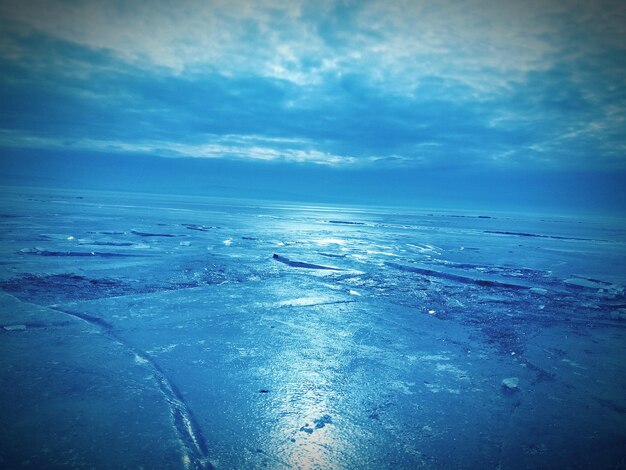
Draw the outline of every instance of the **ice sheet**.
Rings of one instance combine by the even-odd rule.
[[[624,361],[626,357],[626,231],[618,221],[565,219],[523,215],[442,213],[299,206],[87,192],[54,192],[2,189],[0,300],[0,395],[5,439],[0,440],[0,460],[5,467],[42,468],[46,466],[183,468],[612,468],[626,460],[626,411]]]

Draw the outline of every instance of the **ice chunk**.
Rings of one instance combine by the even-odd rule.
[[[404,265],[391,262],[385,262],[385,265],[404,271],[415,273],[430,277],[434,277],[467,284],[473,284],[484,287],[496,287],[512,289],[526,289],[528,286],[495,280],[478,278],[475,277],[463,276],[443,271],[437,271],[430,269]]]
[[[346,254],[337,254],[322,252],[316,252],[322,256],[333,258],[344,258],[348,255]]]
[[[134,229],[131,229],[131,233],[132,233],[139,236],[146,237],[175,237],[178,235],[166,233],[157,233],[145,232]]]
[[[294,267],[312,269],[329,270],[340,271],[341,269],[335,267],[320,265],[309,263],[297,261],[293,261],[288,258],[281,256],[277,254],[273,254],[273,258],[277,261],[288,265]]]
[[[500,231],[488,230],[483,233],[502,235],[506,235],[522,237],[541,238],[553,239],[560,240],[565,240],[588,241],[593,241],[592,239],[586,238],[582,238],[561,236],[549,235],[520,232]]]
[[[205,225],[195,224],[181,224],[184,226],[188,229],[193,230],[206,232],[217,227],[203,226]]]
[[[44,240],[57,241],[74,240],[74,236],[65,234],[47,233],[43,233],[39,235],[39,239]]]
[[[570,286],[583,289],[600,289],[605,288],[611,284],[599,280],[587,278],[569,278],[564,281],[564,283]]]
[[[509,392],[513,392],[519,390],[519,378],[517,377],[509,377],[511,378],[506,378],[502,380],[502,387],[505,391]]]
[[[126,232],[120,231],[112,231],[108,230],[106,231],[102,231],[98,232],[101,234],[108,235],[122,235],[126,234]]]
[[[2,328],[7,331],[23,331],[27,329],[26,325],[22,324],[17,324],[13,325],[7,325]]]
[[[338,220],[329,220],[328,223],[334,224],[353,225],[365,225],[365,223],[361,222],[346,221]]]

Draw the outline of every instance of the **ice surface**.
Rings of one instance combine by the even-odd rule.
[[[0,466],[8,468],[520,468],[617,468],[626,461],[625,336],[626,232],[618,221],[493,214],[439,213],[318,207],[126,194],[3,189],[0,295],[0,401],[3,433],[0,442]]]

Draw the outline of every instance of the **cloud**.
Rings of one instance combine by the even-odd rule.
[[[572,35],[582,34],[587,40],[583,52],[599,44],[618,48],[624,30],[623,9],[617,2],[594,3],[529,1],[466,1],[422,2],[397,0],[393,2],[369,1],[336,2],[218,1],[187,0],[183,2],[156,0],[144,2],[31,0],[2,2],[0,13],[13,31],[28,32],[32,31],[93,49],[110,51],[132,65],[163,67],[175,73],[217,71],[226,75],[245,73],[288,80],[298,84],[317,83],[324,75],[366,70],[379,72],[371,75],[372,79],[414,82],[420,77],[434,74],[468,83],[479,89],[496,86],[529,71],[543,70],[551,65],[547,56],[560,54]]]
[[[6,132],[0,132],[0,143],[7,147],[18,148],[99,152],[108,153],[150,154],[166,157],[185,157],[198,158],[266,161],[298,163],[309,163],[323,165],[349,165],[355,162],[355,157],[331,154],[312,149],[308,143],[290,139],[269,139],[257,136],[205,136],[205,143],[184,143],[177,141],[161,141],[155,140],[125,141],[83,138],[71,139],[62,139],[17,132]]]
[[[345,166],[384,165],[435,167],[495,165],[522,166],[624,166],[626,99],[624,52],[625,7],[619,2],[496,1],[392,2],[368,1],[219,1],[151,2],[6,0],[0,3],[0,96],[2,100],[0,145],[63,146],[208,158],[261,159]]]

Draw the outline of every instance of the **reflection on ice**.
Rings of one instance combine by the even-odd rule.
[[[351,338],[335,331],[318,315],[292,325],[292,338],[277,351],[276,360],[272,365],[271,383],[272,387],[271,401],[266,410],[277,418],[271,433],[272,447],[277,448],[277,456],[290,468],[347,468],[347,462],[340,456],[348,456],[354,453],[345,429],[340,429],[344,422],[342,418],[346,404],[346,378],[343,371],[348,363],[351,349]],[[301,310],[296,315],[307,315],[312,312]],[[298,306],[305,307],[312,305],[303,302]],[[293,339],[298,347],[293,347]],[[317,313],[324,315],[325,310]]]
[[[312,240],[319,245],[323,246],[330,245],[345,245],[346,241],[342,239],[336,238],[321,238],[323,239],[318,239]]]

